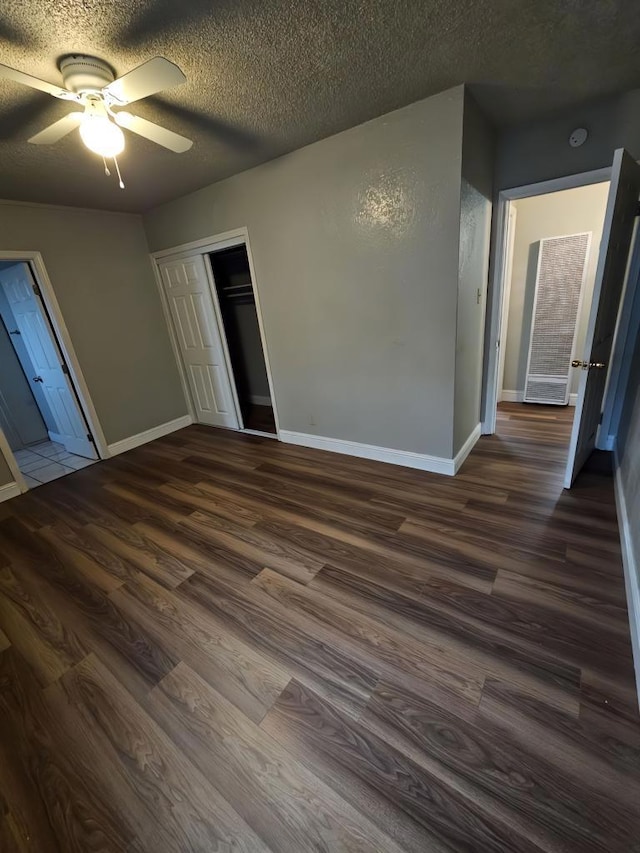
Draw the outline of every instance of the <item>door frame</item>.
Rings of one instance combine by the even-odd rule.
[[[238,400],[235,379],[229,353],[226,335],[218,301],[210,260],[208,253],[244,245],[247,252],[261,342],[262,346],[276,430],[275,438],[280,439],[280,428],[266,336],[263,322],[258,281],[256,276],[247,227],[243,227],[155,252],[150,254],[151,262],[182,386],[189,413],[195,423],[197,422],[191,399],[191,395],[163,284],[159,263],[169,260],[176,260],[197,254],[203,256],[213,308],[214,317],[221,339],[238,422],[243,425],[238,431],[249,434],[271,437],[268,433],[259,432],[245,428]]]
[[[485,331],[485,350],[483,380],[483,398],[481,424],[481,434],[492,434],[496,432],[497,406],[501,390],[499,379],[501,350],[504,350],[506,326],[505,305],[509,292],[507,281],[509,270],[509,217],[512,201],[603,182],[611,180],[611,166],[600,169],[507,189],[499,191],[495,212],[495,228],[491,264],[493,270],[490,280],[490,304]]]
[[[615,442],[621,418],[625,392],[630,371],[637,337],[640,330],[640,218],[636,217],[629,258],[624,282],[618,321],[613,343],[610,368],[608,373],[603,404],[601,430],[598,443],[602,449],[611,451],[615,449]]]
[[[69,369],[69,376],[82,414],[92,435],[99,459],[106,459],[110,457],[105,437],[86,383],[41,253],[37,251],[9,251],[0,249],[0,261],[22,262],[27,264],[39,291],[39,297],[46,326]],[[0,449],[7,460],[11,471],[22,493],[28,489],[4,434],[0,428]]]

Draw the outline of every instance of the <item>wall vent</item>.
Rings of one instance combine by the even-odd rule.
[[[569,399],[571,370],[571,362],[574,350],[579,312],[591,238],[591,231],[577,234],[540,240],[532,323],[525,383],[524,401],[547,404],[566,405]]]

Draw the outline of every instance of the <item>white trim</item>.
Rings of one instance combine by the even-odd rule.
[[[18,496],[22,493],[21,488],[17,482],[13,482],[0,486],[0,503],[10,499]]]
[[[245,428],[238,432],[240,432],[245,435],[251,435],[263,438],[266,438],[274,440],[279,440],[279,437],[275,434],[263,431]]]
[[[204,255],[224,249],[244,245],[246,249],[249,265],[258,323],[270,393],[270,404],[273,410],[276,434],[280,438],[279,419],[274,389],[268,345],[265,333],[260,298],[260,290],[255,270],[247,227],[241,227],[223,233],[151,253],[150,257],[160,295],[163,309],[170,332],[170,336],[188,408],[195,422],[195,415],[178,345],[174,335],[158,262],[170,259],[179,259],[197,254]],[[214,301],[214,306],[218,306],[212,273],[210,287]],[[226,349],[226,337],[223,325],[218,321],[221,338]],[[231,369],[233,391],[235,391],[235,380]],[[210,264],[204,266],[209,270]]]
[[[5,459],[15,483],[18,488],[18,493],[27,492],[28,488],[18,464],[2,429],[0,427],[0,454]]]
[[[271,406],[271,398],[268,396],[254,395],[250,395],[249,399],[252,404],[256,405],[267,406]]]
[[[185,415],[168,422],[159,425],[109,445],[108,447],[109,455],[114,456],[132,449],[186,427],[193,423],[193,418],[189,415]]]
[[[503,389],[500,393],[500,402],[505,402],[524,403],[524,391]],[[576,406],[577,393],[569,393],[568,406]],[[537,403],[529,403],[526,405],[537,405]]]
[[[504,267],[504,280],[505,284],[501,310],[500,332],[501,337],[497,344],[498,351],[497,370],[497,389],[502,388],[504,381],[506,354],[506,342],[508,330],[508,324],[515,243],[515,238],[517,222],[517,207],[509,202],[505,210],[506,220],[505,224],[504,249],[505,254],[502,260]]]
[[[281,430],[279,434],[280,440],[286,443],[348,455],[431,472],[451,476],[455,475],[455,460],[447,458],[388,448],[310,434]]]
[[[612,168],[608,166],[600,169],[560,177],[532,184],[504,189],[499,194],[507,199],[514,200],[537,196],[574,188],[610,181]]]
[[[615,473],[614,481],[616,505],[620,535],[627,605],[637,690],[640,708],[640,570],[634,553],[630,519],[628,515],[622,482],[617,448],[614,447]]]
[[[244,228],[245,234],[244,244],[246,249],[249,265],[260,336],[265,364],[267,378],[269,389],[270,403],[273,413],[275,427],[277,437],[279,434],[280,428],[275,396],[267,342],[262,315],[260,295],[252,254],[251,247],[249,241],[248,230]]]
[[[490,265],[493,269],[490,284],[490,294],[491,306],[485,333],[485,362],[483,372],[484,402],[482,413],[482,434],[494,434],[496,429],[496,410],[500,387],[498,380],[499,358],[499,342],[503,342],[503,305],[506,287],[506,245],[508,216],[511,201],[609,181],[611,177],[611,166],[602,169],[571,175],[533,184],[501,190],[495,208],[496,231],[490,258]]]
[[[474,428],[456,455],[453,461],[453,473],[456,474],[459,470],[466,459],[481,436],[481,425],[479,422]]]
[[[237,425],[236,429],[240,430],[244,429],[244,420],[237,390],[236,378],[234,372],[223,319],[211,260],[208,254],[199,255],[202,259],[213,309],[215,323],[217,327],[222,347],[227,376],[236,415]]]
[[[213,251],[236,246],[243,242],[246,237],[248,237],[248,232],[246,227],[241,227],[213,236],[203,238],[170,248],[151,253],[152,259],[157,260],[169,258],[183,253],[187,256],[195,253],[200,254],[205,254],[209,251]]]
[[[8,251],[0,250],[0,261],[10,260],[28,263],[40,291],[40,298],[47,312],[57,344],[69,369],[69,373],[77,395],[81,411],[91,431],[99,458],[108,458],[107,444],[94,406],[59,305],[40,252],[36,251]]]

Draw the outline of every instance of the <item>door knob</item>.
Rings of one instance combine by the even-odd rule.
[[[581,367],[582,369],[587,370],[593,368],[598,369],[602,369],[606,367],[606,363],[600,362],[589,362],[575,359],[571,361],[571,366],[575,368]]]
[[[42,383],[43,381],[42,377],[38,376],[34,377],[33,376],[33,381]]]

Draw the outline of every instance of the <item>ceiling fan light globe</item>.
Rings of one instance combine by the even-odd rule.
[[[111,158],[117,156],[124,150],[125,140],[122,130],[106,116],[96,115],[98,116],[86,116],[80,127],[80,134],[85,146],[98,155]]]

